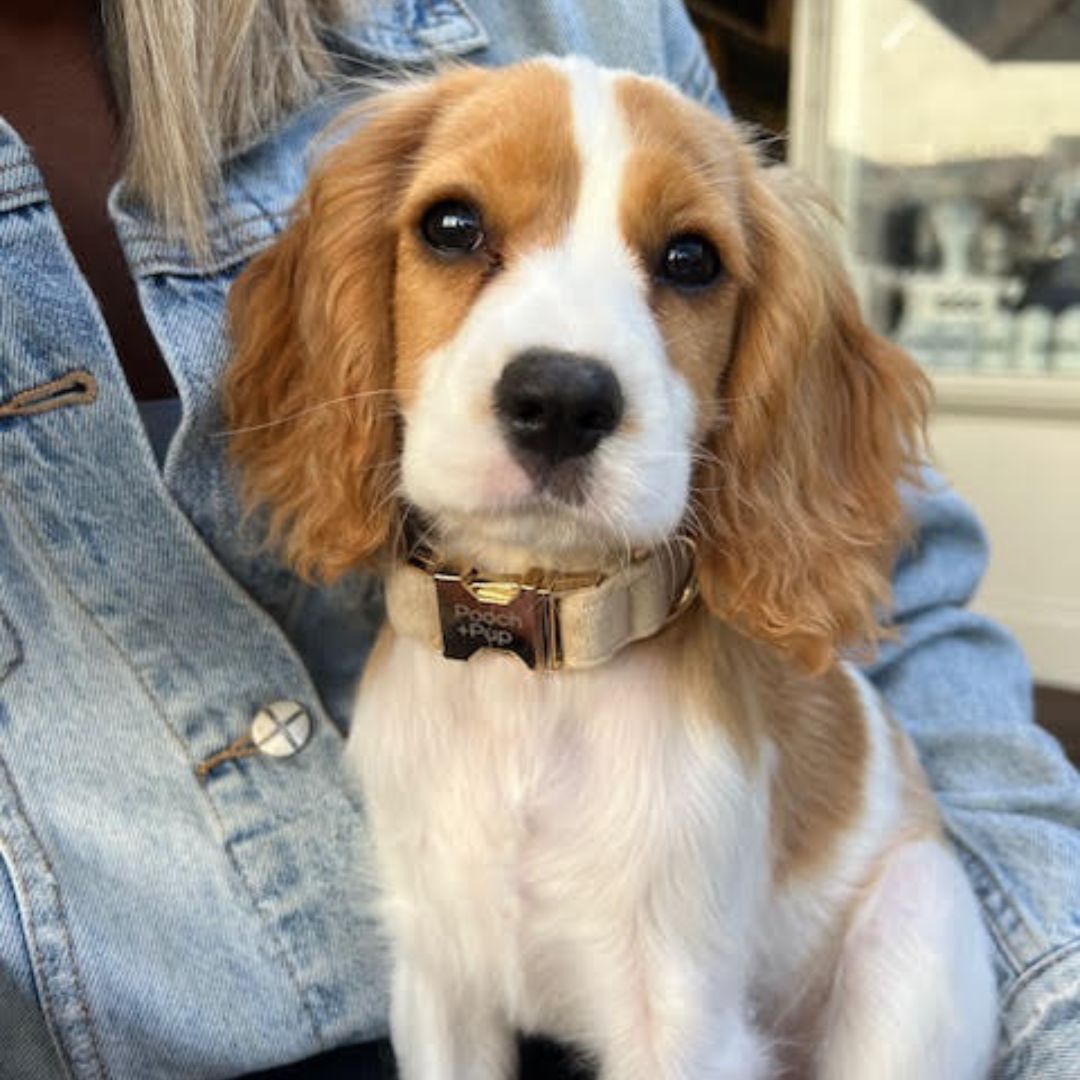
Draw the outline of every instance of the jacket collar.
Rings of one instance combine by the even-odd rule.
[[[446,57],[459,56],[487,47],[490,41],[487,32],[464,0],[379,0],[364,6],[364,14],[335,33],[334,37],[362,56],[384,64],[407,65],[427,64]]]

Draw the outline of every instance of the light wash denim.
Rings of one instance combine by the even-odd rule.
[[[116,192],[111,210],[148,319],[179,387],[184,417],[160,471],[93,298],[71,257],[30,154],[11,129],[0,125],[0,1079],[183,1080],[232,1076],[386,1033],[387,990],[364,871],[368,841],[359,799],[341,765],[350,697],[380,614],[378,587],[358,579],[322,592],[301,585],[242,528],[226,466],[216,387],[226,359],[222,301],[245,260],[277,234],[303,181],[309,140],[340,102],[324,102],[304,112],[232,163],[212,228],[212,256],[201,261],[167,240],[149,216]],[[897,604],[903,637],[873,664],[872,676],[917,741],[992,931],[1005,1011],[997,1076],[1011,1080],[1076,1080],[1080,1066],[1080,784],[1055,743],[1032,724],[1029,676],[1017,647],[1001,630],[964,609],[986,565],[986,544],[969,511],[954,495],[942,490],[912,499],[921,527],[917,546],[897,570]],[[424,67],[439,53],[493,65],[539,51],[588,53],[601,61],[664,74],[722,108],[701,47],[675,0],[581,1],[395,0],[340,37],[335,47],[359,71]],[[248,757],[198,779],[195,767],[242,735],[259,706],[278,699],[300,702],[316,717],[312,740],[293,758]],[[14,395],[83,370],[97,383],[93,402],[74,393],[42,411],[3,416]]]

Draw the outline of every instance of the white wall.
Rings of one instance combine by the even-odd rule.
[[[939,408],[933,422],[931,434],[936,461],[960,493],[973,503],[989,533],[992,549],[990,570],[974,606],[1006,624],[1021,639],[1039,682],[1080,689],[1080,417],[982,414],[978,412],[954,412]]]

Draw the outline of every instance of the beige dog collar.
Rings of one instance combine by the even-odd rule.
[[[613,574],[549,575],[533,572],[520,576],[488,576],[475,571],[459,573],[426,556],[396,564],[387,581],[387,606],[390,623],[398,633],[423,640],[450,659],[466,660],[484,648],[513,653],[535,671],[590,668],[607,661],[628,644],[654,636],[687,610],[697,595],[693,544],[682,539],[667,547],[649,552]]]

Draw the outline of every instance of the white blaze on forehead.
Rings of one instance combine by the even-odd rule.
[[[615,92],[621,73],[600,68],[582,58],[568,58],[556,62],[570,83],[573,132],[582,172],[579,193],[568,235],[569,245],[581,253],[583,249],[591,254],[601,249],[609,259],[614,249],[627,252],[619,221],[620,200],[632,143],[631,136]]]

